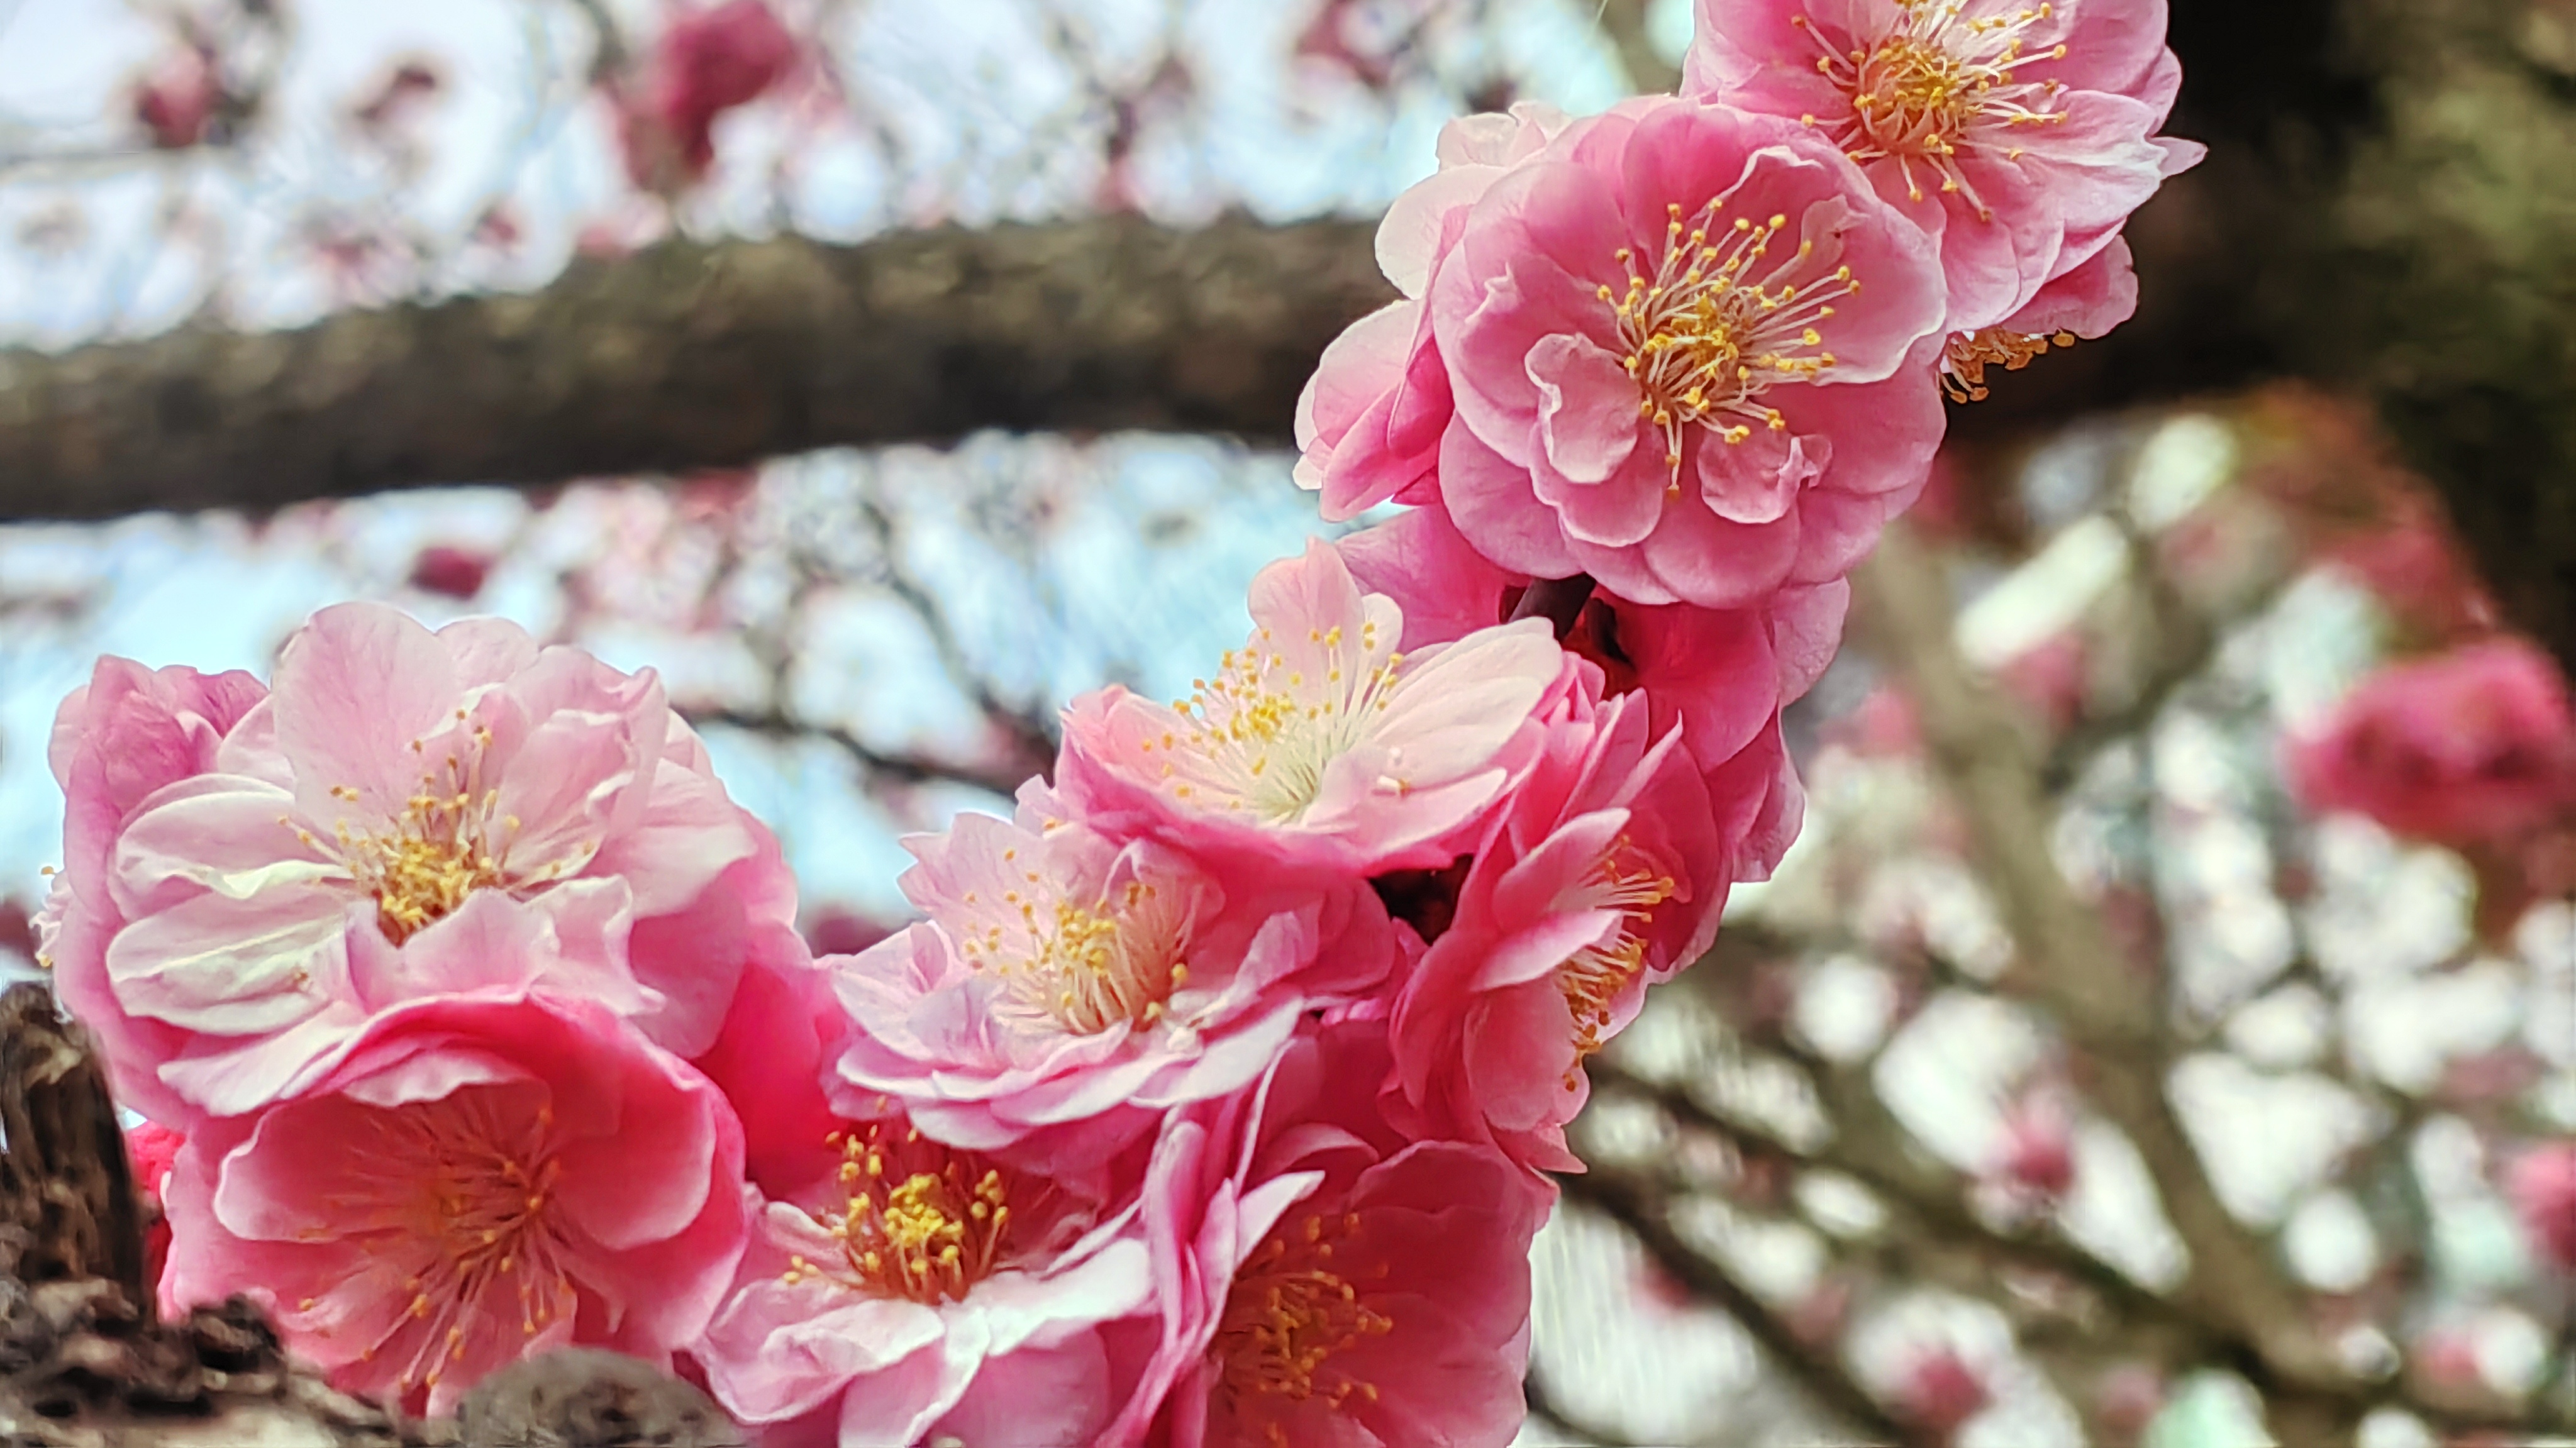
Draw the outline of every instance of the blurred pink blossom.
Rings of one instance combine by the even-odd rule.
[[[2326,718],[2286,744],[2289,780],[2301,803],[2311,810],[2345,810],[2366,815],[2397,834],[2453,845],[2503,841],[2549,823],[2576,801],[2576,723],[2557,666],[2536,647],[2516,639],[2499,639],[2388,667],[2363,680]]]
[[[204,141],[216,110],[225,97],[216,57],[200,43],[184,42],[169,49],[136,84],[132,98],[133,114],[157,148],[174,150],[192,147]]]
[[[2561,1140],[2528,1151],[2514,1162],[2507,1177],[2507,1193],[2537,1254],[2556,1271],[2576,1276],[2576,1140]]]
[[[487,551],[448,544],[432,544],[423,548],[415,557],[409,577],[411,586],[422,591],[469,602],[480,593],[496,559]]]
[[[713,129],[718,116],[761,97],[790,73],[799,57],[799,43],[763,0],[726,0],[713,6],[682,10],[670,18],[638,81],[616,96],[620,134],[630,177],[639,188],[671,195],[702,177],[714,161]]]
[[[1992,1392],[1983,1374],[1955,1349],[1944,1346],[1924,1349],[1907,1362],[1898,1380],[1895,1393],[1897,1411],[1906,1420],[1945,1441],[1992,1402]]]

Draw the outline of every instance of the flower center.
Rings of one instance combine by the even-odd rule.
[[[1248,813],[1267,825],[1297,822],[1320,795],[1328,765],[1363,741],[1405,681],[1398,675],[1403,658],[1375,621],[1364,621],[1354,637],[1339,625],[1309,631],[1308,648],[1299,662],[1263,645],[1273,640],[1266,628],[1246,648],[1225,653],[1216,679],[1194,681],[1194,697],[1172,705],[1185,728],[1140,746],[1149,754],[1159,749],[1166,756],[1162,773],[1176,797]],[[1401,790],[1406,782],[1392,778],[1380,783]]]
[[[1363,1303],[1359,1289],[1331,1266],[1336,1243],[1345,1243],[1362,1225],[1357,1213],[1334,1217],[1308,1216],[1295,1231],[1283,1223],[1239,1269],[1211,1348],[1222,1368],[1222,1385],[1237,1400],[1278,1397],[1301,1403],[1321,1392],[1328,1406],[1337,1410],[1354,1395],[1373,1403],[1379,1395],[1376,1385],[1336,1371],[1332,1385],[1320,1386],[1318,1376],[1330,1359],[1359,1343],[1392,1330],[1392,1320]],[[1275,1422],[1270,1427],[1271,1442],[1285,1448],[1284,1431]]]
[[[2022,334],[1996,327],[1969,334],[1953,334],[1947,342],[1941,368],[1943,388],[1954,402],[1982,401],[1989,395],[1985,383],[1985,368],[1999,365],[2007,371],[2019,371],[2053,347],[2072,347],[2077,339],[2071,332],[2059,331],[2052,334]]]
[[[960,1300],[1001,1265],[1010,1241],[1013,1216],[1010,1199],[1015,1180],[970,1154],[954,1152],[907,1129],[898,1140],[881,1124],[834,1133],[829,1139],[845,1156],[836,1178],[845,1196],[841,1209],[812,1214],[843,1246],[843,1261],[819,1266],[796,1255],[783,1279],[791,1284],[813,1277],[830,1278],[875,1296],[899,1298],[927,1305]]]
[[[1675,894],[1675,881],[1648,868],[1621,863],[1630,850],[1622,837],[1571,892],[1575,908],[1620,910],[1624,914],[1618,930],[1607,940],[1580,948],[1558,968],[1557,983],[1574,1021],[1575,1062],[1564,1080],[1567,1090],[1576,1088],[1574,1070],[1604,1045],[1603,1033],[1613,1024],[1615,1002],[1644,968],[1646,944],[1640,932],[1650,912]]]
[[[377,1116],[380,1128],[350,1147],[359,1189],[323,1198],[326,1205],[385,1223],[369,1232],[372,1258],[410,1256],[417,1268],[402,1284],[412,1295],[406,1315],[378,1342],[360,1350],[361,1362],[391,1350],[418,1324],[398,1386],[431,1388],[484,1337],[516,1318],[520,1339],[531,1338],[576,1310],[576,1293],[566,1269],[567,1246],[550,1211],[561,1170],[551,1145],[552,1108],[520,1111],[487,1088],[467,1088],[442,1101]],[[310,1312],[316,1301],[306,1297],[297,1307]]]
[[[1835,365],[1836,357],[1823,346],[1818,324],[1836,315],[1832,302],[1862,289],[1848,266],[1811,276],[1815,243],[1803,240],[1790,257],[1770,263],[1771,245],[1788,220],[1776,214],[1760,225],[1741,217],[1722,227],[1723,200],[1712,199],[1686,222],[1679,203],[1669,204],[1664,251],[1652,274],[1641,272],[1636,252],[1623,246],[1614,255],[1627,277],[1624,293],[1602,284],[1596,296],[1613,307],[1626,370],[1640,388],[1639,416],[1661,432],[1676,489],[1686,427],[1702,426],[1731,445],[1748,440],[1756,425],[1778,432],[1788,425],[1782,413],[1757,401],[1776,382],[1813,382]]]
[[[1875,47],[1840,50],[1816,36],[1823,51],[1816,68],[1851,96],[1854,116],[1836,142],[1859,163],[1893,158],[1903,171],[1912,200],[1925,195],[1913,167],[1921,165],[1938,178],[1940,192],[1964,194],[1986,220],[1992,212],[1959,168],[1961,151],[1979,146],[2015,161],[2023,152],[2009,134],[2018,128],[2064,122],[2066,113],[2051,108],[2066,89],[2063,82],[2016,79],[2020,67],[2066,57],[2063,43],[2038,53],[2024,53],[2025,34],[2055,13],[2048,2],[2007,15],[1967,18],[1967,0],[1896,0],[1897,24]],[[1791,21],[1815,34],[1805,14]]]
[[[428,925],[455,911],[473,891],[507,884],[508,839],[521,828],[516,816],[495,817],[499,791],[483,785],[483,752],[493,740],[488,728],[476,727],[469,752],[449,754],[442,767],[422,773],[419,787],[387,829],[357,831],[344,819],[333,827],[339,853],[360,889],[378,901],[380,928],[397,946]],[[334,786],[333,797],[352,803],[361,797],[354,787]],[[313,843],[311,832],[298,830],[301,838]],[[421,753],[423,741],[413,740],[411,748]]]
[[[1021,937],[1014,940],[1001,924],[961,940],[960,951],[973,969],[992,969],[1014,987],[1008,1004],[1075,1034],[1094,1035],[1121,1024],[1140,1030],[1162,1020],[1170,995],[1189,979],[1184,963],[1189,924],[1185,911],[1169,893],[1143,880],[1129,880],[1114,894],[1086,906],[1074,900],[1005,892],[1005,903],[1018,909]],[[1046,883],[1039,871],[1029,871],[1028,880],[1043,890]],[[1017,858],[1016,849],[1004,852],[1006,862]]]

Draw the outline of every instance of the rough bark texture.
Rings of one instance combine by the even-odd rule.
[[[727,1448],[741,1437],[704,1394],[635,1359],[577,1349],[551,1354],[495,1374],[466,1398],[457,1421],[417,1421],[330,1389],[316,1373],[290,1359],[257,1307],[242,1299],[196,1309],[180,1322],[155,1322],[145,1277],[144,1200],[137,1193],[112,1102],[83,1032],[60,1018],[45,987],[23,983],[0,995],[0,1122],[8,1133],[0,1164],[0,1448],[454,1448]]]
[[[1367,225],[1329,222],[1275,229],[1236,219],[1186,233],[1113,217],[1054,225],[930,231],[841,248],[799,240],[664,244],[619,260],[581,260],[544,292],[341,314],[299,331],[247,335],[197,330],[61,355],[0,354],[0,518],[104,518],[144,509],[269,508],[300,500],[435,483],[550,483],[584,475],[723,467],[827,445],[950,440],[984,427],[1027,431],[1186,430],[1285,440],[1296,396],[1324,346],[1347,321],[1394,296],[1374,267]]]

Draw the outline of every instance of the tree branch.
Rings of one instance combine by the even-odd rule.
[[[98,519],[146,509],[270,509],[300,500],[440,483],[551,483],[575,476],[717,468],[825,446],[951,440],[981,429],[1079,432],[1137,429],[1231,433],[1270,445],[1286,441],[1296,398],[1323,347],[1349,321],[1393,296],[1374,264],[1368,225],[1338,221],[1268,228],[1237,217],[1189,232],[1120,216],[1036,226],[934,230],[840,248],[796,239],[712,244],[675,240],[617,260],[581,259],[545,291],[340,314],[298,332],[238,334],[199,329],[63,354],[0,353],[0,519]]]

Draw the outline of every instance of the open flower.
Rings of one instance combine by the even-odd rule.
[[[1451,392],[1422,301],[1436,267],[1454,245],[1469,208],[1512,165],[1530,158],[1572,121],[1563,111],[1526,101],[1505,112],[1458,117],[1442,127],[1436,147],[1438,171],[1397,196],[1377,231],[1376,250],[1382,271],[1403,296],[1352,324],[1326,349],[1298,404],[1294,431],[1302,453],[1294,475],[1300,486],[1320,492],[1324,517],[1344,520],[1384,501],[1427,502],[1435,498],[1439,439],[1452,414]]]
[[[1649,732],[1658,738],[1677,727],[1709,790],[1730,818],[1759,818],[1736,843],[1735,880],[1766,879],[1796,832],[1803,796],[1780,737],[1780,710],[1804,696],[1835,655],[1849,598],[1849,583],[1840,578],[1824,584],[1779,590],[1758,607],[1727,610],[1634,603],[1601,589],[1587,602],[1564,646],[1600,669],[1605,698],[1637,692],[1647,701]],[[1361,586],[1390,595],[1405,612],[1408,634],[1436,642],[1459,636],[1508,611],[1531,580],[1496,566],[1471,549],[1440,509],[1422,508],[1345,537],[1336,544]]]
[[[936,1433],[995,1448],[1041,1448],[1092,1441],[1121,1399],[1103,1327],[1144,1307],[1150,1296],[1147,1254],[1132,1213],[931,1139],[897,1117],[835,1130],[833,1169],[809,1185],[767,1203],[732,1296],[695,1350],[716,1396],[741,1423],[760,1425],[805,1421],[826,1432],[835,1422],[843,1448],[915,1444]]]
[[[991,1151],[1039,1136],[1013,1158],[1090,1165],[1150,1130],[1170,1107],[1241,1089],[1267,1068],[1307,1008],[1348,999],[1375,986],[1396,961],[1397,949],[1382,906],[1358,881],[1313,891],[1267,888],[1249,872],[1223,881],[1191,858],[1149,839],[1120,844],[1082,825],[1024,810],[1020,823],[963,814],[946,834],[905,841],[920,860],[901,883],[930,920],[857,956],[827,962],[854,1026],[836,1071],[849,1100],[893,1095],[923,1128],[961,1146]],[[1033,790],[1039,810],[1055,803]]]
[[[1951,331],[1971,335],[2006,324],[2050,283],[2084,266],[2109,246],[2123,222],[2162,182],[2200,159],[2202,146],[2156,136],[2178,93],[2181,67],[2165,44],[2165,0],[1700,0],[1697,34],[1685,66],[1683,93],[1795,121],[1830,141],[1862,166],[1879,192],[1939,242]]]
[[[73,691],[58,708],[48,759],[65,797],[64,860],[37,921],[37,957],[51,969],[61,999],[99,1040],[119,1101],[167,1124],[186,1120],[188,1109],[151,1075],[150,1064],[179,1050],[188,1034],[175,1026],[126,1013],[110,988],[106,965],[108,944],[125,922],[109,887],[116,839],[148,799],[164,787],[213,769],[222,739],[265,698],[267,690],[246,672],[206,675],[180,665],[155,671],[120,657],[100,659],[89,684]]]
[[[1428,296],[1434,334],[1454,386],[1457,417],[1442,438],[1441,503],[1476,550],[1508,570],[1543,579],[1585,573],[1634,602],[1745,607],[1785,584],[1821,584],[1845,573],[1920,488],[1944,423],[1934,370],[1943,310],[1939,272],[1927,237],[1872,193],[1857,167],[1796,124],[1663,97],[1578,123],[1492,185],[1474,205]]]
[[[209,771],[157,791],[120,833],[106,892],[123,924],[105,948],[106,985],[123,1011],[195,1034],[256,1042],[363,999],[366,961],[433,934],[482,894],[592,915],[632,914],[634,971],[646,986],[691,1008],[656,1012],[648,1028],[684,1055],[712,1041],[739,965],[701,951],[691,930],[658,931],[656,921],[718,906],[704,898],[723,879],[766,913],[792,919],[792,895],[759,826],[727,799],[696,740],[676,720],[651,674],[623,675],[572,648],[541,649],[513,624],[473,619],[433,633],[392,609],[356,603],[323,611],[286,645],[270,697],[223,738]],[[762,880],[727,875],[740,861],[773,861]]]
[[[1472,827],[1525,765],[1530,715],[1567,677],[1566,660],[1542,620],[1495,627],[1442,647],[1406,651],[1401,610],[1383,596],[1363,593],[1331,546],[1316,541],[1303,557],[1274,563],[1255,578],[1249,605],[1257,630],[1190,699],[1167,708],[1114,687],[1078,699],[1067,711],[1058,785],[1081,818],[1110,835],[1156,834],[1195,854],[1265,858],[1278,871],[1318,870],[1359,875],[1387,869],[1447,865],[1452,840]]]
[[[1721,825],[1747,828],[1746,810],[1722,822],[1677,731],[1651,736],[1644,699],[1632,695],[1558,721],[1542,764],[1480,839],[1451,923],[1404,982],[1392,1019],[1399,1121],[1420,1132],[1494,1141],[1516,1160],[1540,1169],[1579,1170],[1582,1164],[1563,1147],[1563,1128],[1586,1099],[1582,1063],[1635,1017],[1647,986],[1692,963],[1714,938],[1733,860]]]
[[[1501,1448],[1521,1425],[1530,1293],[1529,1246],[1552,1194],[1493,1149],[1450,1140],[1410,1142],[1390,1128],[1370,1098],[1388,1068],[1384,1022],[1362,1019],[1300,1037],[1259,1096],[1211,1103],[1175,1121],[1159,1143],[1145,1194],[1163,1339],[1135,1395],[1103,1444],[1335,1445],[1339,1448],[1401,1448],[1417,1444]]]
[[[172,1312],[241,1292],[262,1303],[294,1352],[325,1369],[343,1391],[396,1397],[408,1411],[446,1413],[476,1380],[505,1365],[564,1344],[603,1345],[663,1363],[702,1332],[733,1276],[747,1233],[740,1128],[719,1091],[617,1017],[596,1007],[530,998],[466,1000],[430,999],[379,1015],[323,1079],[251,1116],[213,1120],[190,1134],[163,1191],[174,1237],[161,1299]]]
[[[2382,669],[2359,685],[2317,726],[2288,741],[2289,781],[2309,809],[2357,811],[2400,835],[2454,845],[2500,842],[2552,821],[2576,802],[2576,721],[2556,666],[2539,649],[2519,640],[2501,639]]]
[[[2532,1149],[2515,1160],[2507,1177],[2507,1194],[2536,1256],[2546,1265],[2560,1273],[2576,1276],[2576,1140],[2561,1140]]]

